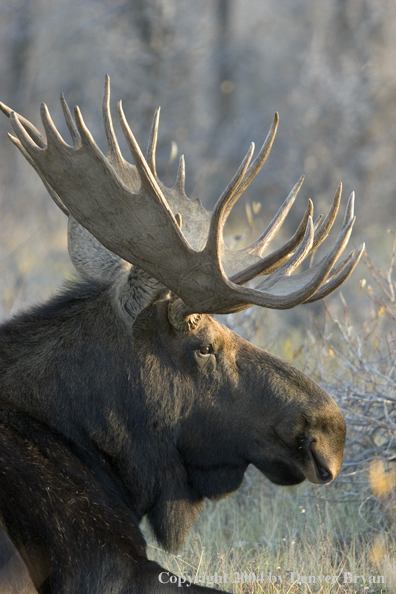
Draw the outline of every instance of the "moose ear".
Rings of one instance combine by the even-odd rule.
[[[169,291],[166,287],[137,266],[133,266],[106,248],[90,233],[70,215],[68,219],[68,249],[71,260],[76,269],[83,277],[97,280],[114,285],[115,302],[123,318],[129,325],[133,323],[142,310],[155,301],[167,298]]]
[[[69,214],[68,221],[68,249],[71,261],[76,269],[82,277],[93,279],[108,283],[114,282],[121,272],[128,270],[131,266],[130,264],[106,248],[88,231],[81,225]]]
[[[116,303],[125,319],[125,315],[129,324],[133,324],[140,313],[147,307],[156,302],[168,299],[170,291],[164,285],[149,275],[144,270],[137,266],[132,266],[129,272],[121,275],[115,284],[115,291]]]

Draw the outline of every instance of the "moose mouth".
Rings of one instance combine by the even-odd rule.
[[[274,461],[254,465],[272,482],[279,485],[288,486],[298,484],[302,482],[306,479],[315,484],[325,484],[331,482],[335,476],[328,468],[318,457],[317,455],[311,454],[309,462],[303,465],[290,463],[283,460],[275,460]]]
[[[306,479],[314,484],[326,484],[332,481],[338,474],[338,470],[332,470],[331,466],[337,467],[336,459],[332,465],[328,464],[324,457],[318,450],[315,439],[310,444],[306,446],[303,459],[298,460],[290,458],[286,460],[280,457],[258,462],[253,462],[256,467],[272,482],[276,484],[285,486],[298,484],[302,482]]]

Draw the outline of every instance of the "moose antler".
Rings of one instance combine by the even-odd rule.
[[[182,300],[174,304],[172,317],[179,320],[189,313],[231,313],[256,304],[267,308],[284,309],[325,297],[346,280],[358,262],[364,246],[336,264],[349,239],[355,218],[353,214],[354,194],[349,199],[343,223],[337,240],[321,261],[300,274],[290,276],[299,265],[327,236],[337,214],[341,196],[340,184],[328,214],[315,231],[312,220],[313,208],[311,201],[294,236],[279,249],[263,259],[262,254],[286,217],[302,184],[303,178],[297,183],[271,223],[259,239],[247,248],[237,251],[229,250],[223,240],[224,224],[234,204],[261,168],[269,153],[275,137],[278,121],[276,114],[267,137],[256,159],[250,164],[254,149],[253,143],[235,175],[219,199],[212,214],[205,210],[199,200],[189,201],[184,190],[185,170],[183,156],[180,161],[176,183],[171,189],[163,185],[156,174],[155,156],[158,131],[159,109],[155,114],[145,159],[127,122],[120,102],[118,108],[121,127],[136,165],[131,165],[122,157],[114,131],[110,111],[110,80],[106,76],[103,115],[109,150],[106,158],[99,149],[84,122],[78,106],[74,109],[75,124],[63,96],[61,102],[74,146],[66,144],[55,127],[46,106],[41,104],[41,116],[46,136],[45,140],[31,123],[0,103],[0,107],[10,118],[17,138],[10,137],[39,174],[58,206],[69,213],[109,250],[131,263],[137,265],[163,284]],[[255,288],[242,286],[259,275],[266,276]]]

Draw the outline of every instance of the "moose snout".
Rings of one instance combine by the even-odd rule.
[[[307,479],[314,484],[323,484],[330,483],[338,474],[341,468],[343,456],[343,439],[341,447],[335,447],[335,443],[328,443],[329,440],[325,440],[318,438],[311,439],[307,448],[307,463],[304,472]]]

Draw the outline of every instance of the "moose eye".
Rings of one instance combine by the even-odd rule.
[[[198,354],[201,356],[205,357],[211,355],[213,351],[212,347],[209,345],[205,346],[203,346],[198,349]]]

